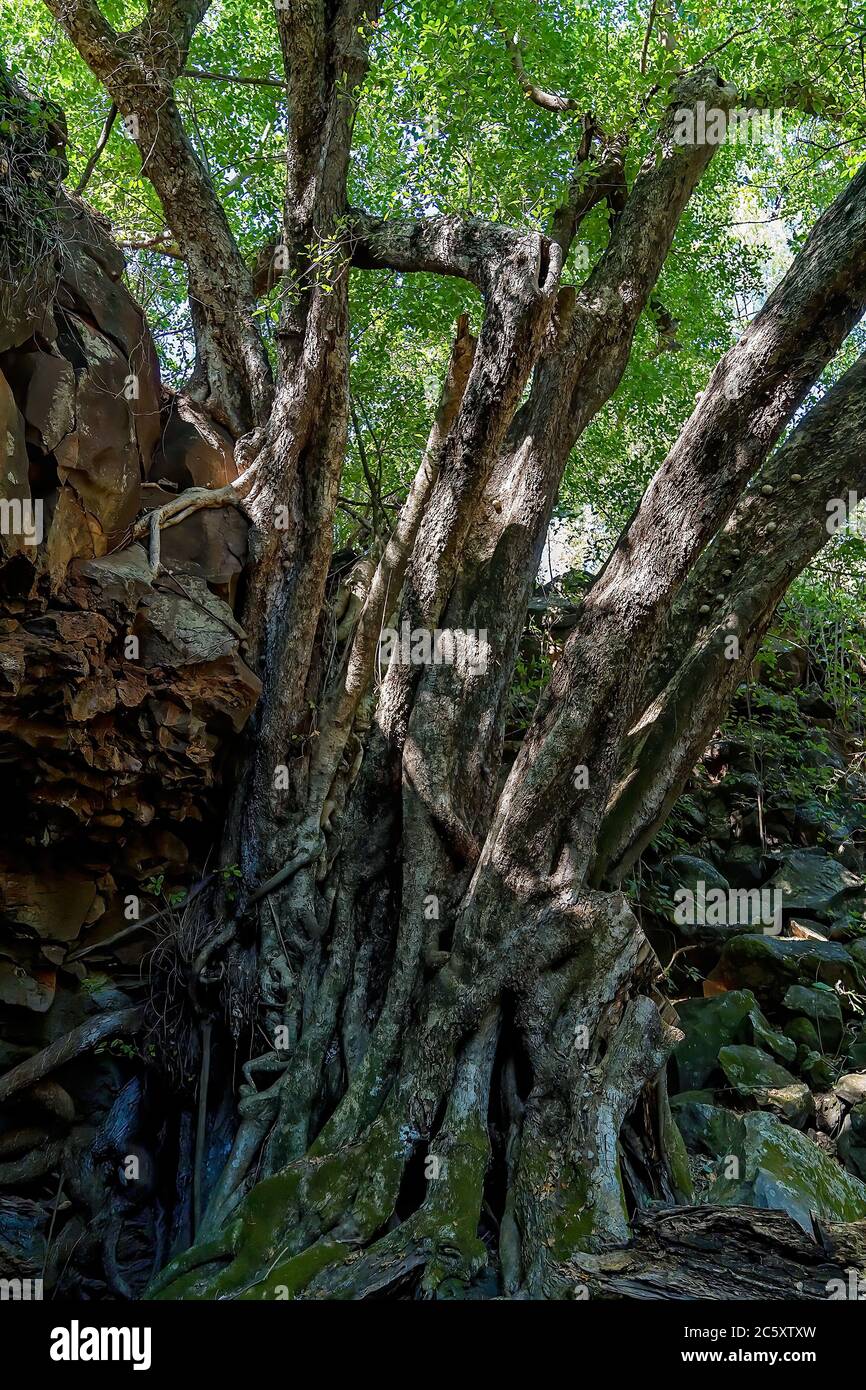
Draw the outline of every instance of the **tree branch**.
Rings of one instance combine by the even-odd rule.
[[[559,113],[569,110],[579,109],[580,103],[575,99],[551,92],[535,83],[526,72],[523,60],[523,44],[518,34],[511,35],[497,17],[495,7],[491,3],[491,12],[503,38],[516,80],[527,98],[542,109]]]
[[[167,222],[188,268],[190,300],[197,347],[196,371],[188,390],[237,436],[267,416],[272,396],[272,379],[269,361],[254,314],[255,304],[251,274],[241,255],[211,181],[187,136],[175,101],[172,83],[184,66],[192,34],[208,8],[211,0],[153,0],[140,26],[120,36],[108,25],[94,0],[44,0],[91,69],[102,82],[141,153],[142,169],[160,197]]]
[[[232,85],[252,85],[278,89],[284,91],[286,84],[284,79],[267,77],[247,76],[231,73],[212,71],[186,67],[178,76],[199,80],[222,81]]]
[[[648,489],[635,516],[584,603],[580,624],[569,640],[503,793],[491,837],[493,857],[528,859],[567,876],[584,873],[619,759],[621,742],[640,694],[641,673],[653,658],[666,615],[691,564],[724,521],[742,489],[778,439],[785,424],[866,307],[866,165],[819,220],[799,256],[738,343],[718,364],[694,413]],[[571,776],[576,763],[589,767],[591,788],[577,792]]]
[[[117,106],[112,101],[96,145],[86,164],[75,190],[76,194],[80,196],[84,191],[103,150],[107,143],[118,112]]]
[[[527,232],[475,218],[466,218],[453,214],[414,218],[377,218],[353,208],[349,215],[352,265],[361,269],[385,268],[401,272],[425,272],[461,278],[475,285],[484,293],[490,293],[497,283],[499,268],[506,259],[514,256],[527,241]]]
[[[866,488],[866,356],[862,356],[809,413],[756,476],[754,485],[744,493],[727,523],[693,569],[671,616],[671,644],[647,682],[651,700],[629,735],[629,765],[607,809],[592,881],[620,881],[652,838],[684,786],[734,690],[746,674],[788,586],[830,538],[826,523],[828,499]],[[657,683],[666,669],[672,673],[663,690]]]

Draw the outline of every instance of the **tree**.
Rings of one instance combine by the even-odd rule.
[[[238,506],[255,527],[242,615],[250,662],[263,681],[226,822],[221,863],[241,866],[239,893],[215,901],[213,929],[195,967],[203,1015],[213,1026],[252,965],[257,980],[259,1049],[245,1062],[233,1148],[192,1246],[154,1284],[158,1297],[360,1297],[418,1284],[431,1295],[472,1278],[489,1260],[477,1226],[495,1168],[499,1264],[505,1293],[564,1298],[581,1279],[580,1256],[623,1241],[630,1231],[616,1145],[622,1124],[659,1080],[676,1033],[653,990],[651,954],[621,884],[665,817],[754,654],[787,585],[827,540],[827,500],[866,485],[864,365],[847,343],[866,306],[866,174],[825,165],[827,202],[784,274],[716,365],[592,585],[510,768],[503,747],[504,718],[527,610],[569,456],[623,381],[642,320],[670,347],[677,327],[657,288],[673,245],[716,156],[741,109],[784,109],[825,129],[857,122],[856,98],[846,98],[856,31],[830,50],[833,91],[810,68],[816,22],[801,14],[766,66],[754,33],[763,16],[737,9],[690,34],[671,10],[604,24],[618,76],[605,111],[597,51],[576,97],[538,85],[521,31],[533,36],[542,65],[575,43],[600,49],[603,25],[577,40],[572,5],[498,4],[462,21],[452,5],[404,14],[370,0],[283,0],[272,14],[284,70],[272,82],[285,120],[285,174],[280,217],[251,217],[256,258],[231,224],[201,141],[182,114],[178,86],[217,77],[190,62],[213,14],[209,0],[153,0],[132,28],[113,26],[95,0],[45,0],[133,139],[166,223],[158,238],[184,269],[196,354],[185,395],[234,436],[238,478],[217,493],[186,492],[136,525],[157,573],[163,532],[196,507]],[[370,212],[351,196],[353,138],[378,54],[432,32],[459,46],[483,42],[496,57],[492,82],[520,112],[541,169],[571,170],[544,226],[455,210]],[[461,311],[426,446],[393,521],[363,451],[376,435],[349,389],[354,295],[384,276],[452,279],[479,331]],[[330,578],[346,454],[362,465],[374,510],[366,553],[335,606]],[[445,660],[411,658],[433,632],[449,634]],[[381,670],[381,629],[407,634]],[[824,372],[852,362],[816,399]],[[272,338],[260,305],[277,307]]]

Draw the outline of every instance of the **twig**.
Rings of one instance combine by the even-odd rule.
[[[61,1173],[52,1209],[52,1214],[46,1241],[45,1250],[41,1274],[41,1278],[44,1280],[50,1252],[57,1212],[64,1181],[64,1175]]]
[[[182,900],[176,903],[169,903],[142,920],[134,922],[106,939],[84,947],[73,953],[66,958],[67,963],[80,959],[94,951],[106,949],[136,932],[149,926],[171,911],[183,908],[193,901],[216,876],[216,871],[213,871],[197,882]]]
[[[112,102],[101,132],[94,150],[86,164],[80,179],[74,191],[79,196],[83,193],[97,163],[108,141],[113,125],[118,113],[118,107]]]
[[[551,92],[537,85],[526,71],[523,61],[523,48],[519,35],[511,35],[496,13],[495,5],[491,2],[490,9],[494,21],[501,33],[511,60],[512,67],[517,81],[527,98],[543,109],[558,112],[579,109],[581,104],[578,100]]]
[[[639,69],[641,76],[645,75],[648,50],[657,7],[657,0],[652,1],[643,42]]]

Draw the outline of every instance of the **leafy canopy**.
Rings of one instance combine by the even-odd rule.
[[[567,530],[593,508],[587,561],[618,531],[684,421],[715,362],[748,320],[819,214],[857,166],[866,136],[866,10],[839,0],[725,0],[721,3],[615,0],[393,0],[383,6],[355,127],[349,198],[377,214],[461,212],[543,229],[565,194],[586,111],[609,133],[629,127],[628,179],[644,159],[675,72],[711,60],[747,99],[782,112],[769,138],[721,148],[684,217],[656,294],[666,319],[651,308],[642,318],[622,387],[576,446],[560,493],[559,520]],[[476,323],[482,308],[473,290],[430,277],[358,272],[352,279],[354,427],[342,493],[358,505],[341,513],[348,535],[369,509],[371,488],[381,496],[380,517],[399,501],[414,471],[440,383],[456,316],[467,309]],[[192,42],[189,70],[259,80],[245,83],[188,75],[178,82],[178,99],[190,138],[209,171],[248,261],[279,226],[286,127],[280,56],[271,0],[215,0]],[[180,382],[192,364],[184,265],[174,257],[159,200],[140,170],[139,152],[116,122],[84,195],[106,217],[128,252],[130,285],[148,310],[167,381]],[[67,113],[71,188],[77,185],[108,114],[109,99],[39,0],[11,0],[0,11],[0,51],[9,70],[34,93],[54,99]],[[564,278],[580,281],[606,241],[609,213],[599,206],[583,225]],[[541,109],[523,95],[504,36],[519,37],[524,68],[540,86],[573,98],[573,108],[559,113]],[[103,11],[117,29],[132,27],[145,13],[141,0],[103,0]],[[274,328],[275,307],[265,299],[260,310],[265,330]]]

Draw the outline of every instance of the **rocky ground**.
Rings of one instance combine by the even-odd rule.
[[[809,1232],[813,1214],[824,1220],[849,1221],[866,1217],[866,888],[863,875],[866,808],[857,693],[842,719],[826,689],[827,673],[805,647],[776,637],[768,667],[758,670],[751,692],[741,691],[724,733],[710,746],[662,836],[646,857],[638,886],[645,926],[666,968],[664,985],[685,1035],[669,1068],[670,1110],[686,1149],[680,1170],[682,1198],[719,1204],[782,1209]],[[683,888],[695,893],[701,883],[708,903],[731,901],[730,890],[753,890],[732,899],[752,911],[705,913],[705,921],[682,922]]]

